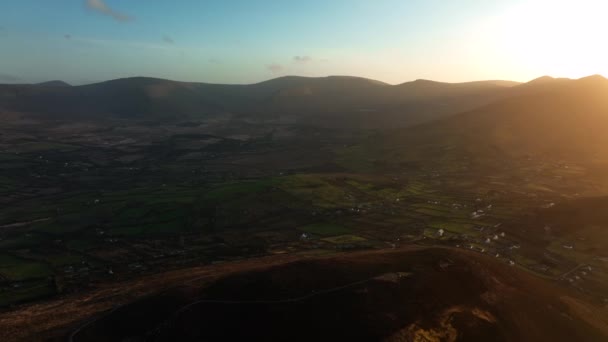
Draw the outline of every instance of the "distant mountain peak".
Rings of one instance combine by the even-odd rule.
[[[604,82],[608,81],[608,79],[603,76],[599,74],[594,74],[596,75],[593,75],[585,77],[579,79],[579,81],[597,81]]]
[[[547,86],[557,85],[566,83],[568,81],[572,81],[572,79],[566,78],[557,78],[550,76],[543,76],[538,78],[537,78],[530,81],[521,85],[521,86],[525,88],[542,86],[540,87],[544,88]]]
[[[579,87],[586,89],[588,91],[592,91],[599,92],[599,94],[605,94],[608,89],[608,79],[601,75],[600,74],[584,77],[577,80],[575,84]],[[599,96],[605,96],[601,95]]]
[[[413,87],[411,86],[418,87],[431,87],[444,84],[443,85],[448,84],[446,83],[441,82],[425,79],[416,79],[416,80],[403,83],[402,83],[397,86],[404,87]]]
[[[298,76],[292,75],[286,75],[257,83],[257,84],[272,83],[291,82],[324,81],[335,81],[362,82],[374,84],[379,85],[387,85],[386,83],[379,81],[362,77],[355,76],[337,75],[333,75],[321,77]]]
[[[443,84],[443,82],[436,81],[427,79],[417,79],[414,81],[409,83],[418,84],[432,85]]]
[[[546,75],[535,79],[526,83],[527,84],[546,84],[554,82],[570,81],[573,79],[567,78],[558,78]]]
[[[535,83],[546,82],[550,81],[555,80],[555,78],[551,76],[545,75],[532,80],[533,81],[527,82],[530,83]]]
[[[543,76],[535,79],[526,83],[527,84],[541,84],[553,82],[558,81],[570,81],[593,82],[604,82],[608,81],[608,79],[603,76],[599,74],[595,74],[577,79],[561,78],[557,78],[549,76]]]
[[[71,87],[71,85],[66,82],[59,80],[51,80],[53,81],[49,81],[36,84],[37,86],[54,87]]]

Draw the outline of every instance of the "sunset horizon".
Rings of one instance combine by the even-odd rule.
[[[58,341],[77,342],[151,341],[434,342],[608,341],[608,0],[127,0],[1,0],[0,5],[0,342]]]
[[[385,0],[372,3],[365,1],[338,1],[330,3],[315,0],[306,4],[277,4],[267,1],[223,3],[187,1],[170,4],[92,0],[55,3],[26,0],[16,4],[0,3],[0,40],[4,54],[0,64],[0,83],[35,83],[58,79],[76,85],[134,76],[156,77],[174,80],[229,84],[249,84],[287,75],[314,77],[345,75],[368,78],[392,84],[418,79],[429,79],[452,83],[479,80],[509,80],[525,82],[541,76],[577,78],[595,74],[608,74],[608,50],[601,44],[602,32],[608,31],[608,25],[599,17],[608,6],[598,0],[569,1],[527,0],[497,0],[480,3],[468,0],[459,2]]]
[[[275,76],[259,81],[248,83],[231,83],[207,82],[204,80],[180,80],[142,75],[132,75],[96,81],[88,83],[77,84],[72,84],[61,79],[51,79],[28,83],[16,81],[2,83],[7,84],[12,84],[16,85],[23,84],[38,84],[52,82],[64,82],[72,86],[80,86],[125,79],[158,79],[173,82],[224,85],[253,85],[278,79],[289,78],[317,79],[338,78],[342,78],[365,79],[370,81],[377,82],[390,86],[395,86],[418,81],[426,81],[449,84],[464,84],[468,83],[500,81],[511,82],[518,84],[523,84],[546,78],[574,80],[583,79],[593,77],[600,77],[606,79],[608,78],[601,74],[590,74],[575,78],[563,77],[558,77],[551,75],[541,75],[524,81],[507,79],[476,79],[450,82],[439,79],[435,79],[417,78],[395,83],[389,83],[371,78],[354,75],[348,75],[332,74],[316,76],[310,76],[294,74],[287,74],[279,76]]]

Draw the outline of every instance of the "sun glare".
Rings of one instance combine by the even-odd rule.
[[[522,68],[536,75],[547,74],[554,76],[576,78],[599,73],[608,76],[608,45],[605,40],[608,32],[608,22],[606,18],[608,11],[608,1],[600,0],[590,0],[570,1],[530,0],[519,4],[500,17],[497,23],[497,42],[504,57],[511,59],[515,67]]]

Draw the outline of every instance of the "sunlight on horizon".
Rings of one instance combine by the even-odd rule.
[[[87,84],[124,77],[145,76],[184,81],[237,84],[248,84],[288,75],[315,77],[342,75],[364,77],[396,85],[419,78],[445,82],[461,82],[498,79],[525,82],[543,76],[579,78],[595,74],[608,75],[608,47],[603,40],[608,28],[608,0],[461,0],[449,1],[429,0],[333,1],[311,0],[309,4],[284,2],[279,5],[267,0],[220,2],[181,1],[176,3],[96,0],[91,7],[86,0],[63,2],[22,0],[0,2],[0,41],[3,47],[0,63],[0,83],[33,83],[59,79],[75,85]]]
[[[517,73],[528,73],[539,76],[546,75],[557,77],[578,78],[596,74],[608,75],[608,46],[605,42],[605,35],[608,30],[608,21],[604,19],[608,9],[608,2],[595,0],[567,1],[529,0],[521,3],[499,16],[495,22],[491,24],[490,31],[496,36],[496,53],[500,54],[502,59],[507,59]]]

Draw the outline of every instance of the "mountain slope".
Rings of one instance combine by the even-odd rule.
[[[471,109],[503,96],[512,83],[490,81],[454,84],[424,81],[417,81],[394,86],[363,78],[340,76],[313,78],[289,76],[249,85],[227,85],[179,82],[159,79],[139,77],[114,80],[90,85],[71,87],[20,85],[0,85],[0,108],[11,111],[32,113],[42,118],[111,118],[176,119],[193,118],[198,119],[224,115],[255,119],[291,120],[318,123],[335,123],[343,126],[351,118],[358,124],[373,124],[383,117],[388,124],[405,124],[420,120],[428,120],[462,111]]]
[[[507,156],[550,156],[555,159],[564,158],[589,161],[594,160],[608,160],[608,151],[604,148],[608,142],[608,103],[608,80],[600,76],[592,76],[576,80],[552,80],[548,82],[535,82],[515,87],[511,91],[513,95],[485,106],[404,132],[400,132],[393,142],[400,145],[424,145],[434,141],[433,147],[443,145],[456,152],[473,154],[478,157],[487,156],[496,157],[496,153]]]
[[[51,81],[44,82],[40,83],[35,84],[39,86],[52,87],[70,87],[71,85],[63,81],[59,80],[54,80],[52,81]]]
[[[607,332],[601,315],[606,311],[574,297],[567,291],[543,279],[537,278],[496,258],[454,249],[411,247],[401,250],[368,251],[314,259],[309,258],[268,267],[244,268],[233,267],[236,271],[200,286],[191,283],[151,296],[121,307],[71,333],[74,341],[135,339],[146,338],[158,341],[245,340],[333,341],[337,340],[398,341],[532,341],[545,339],[555,341],[592,341],[605,339]]]

